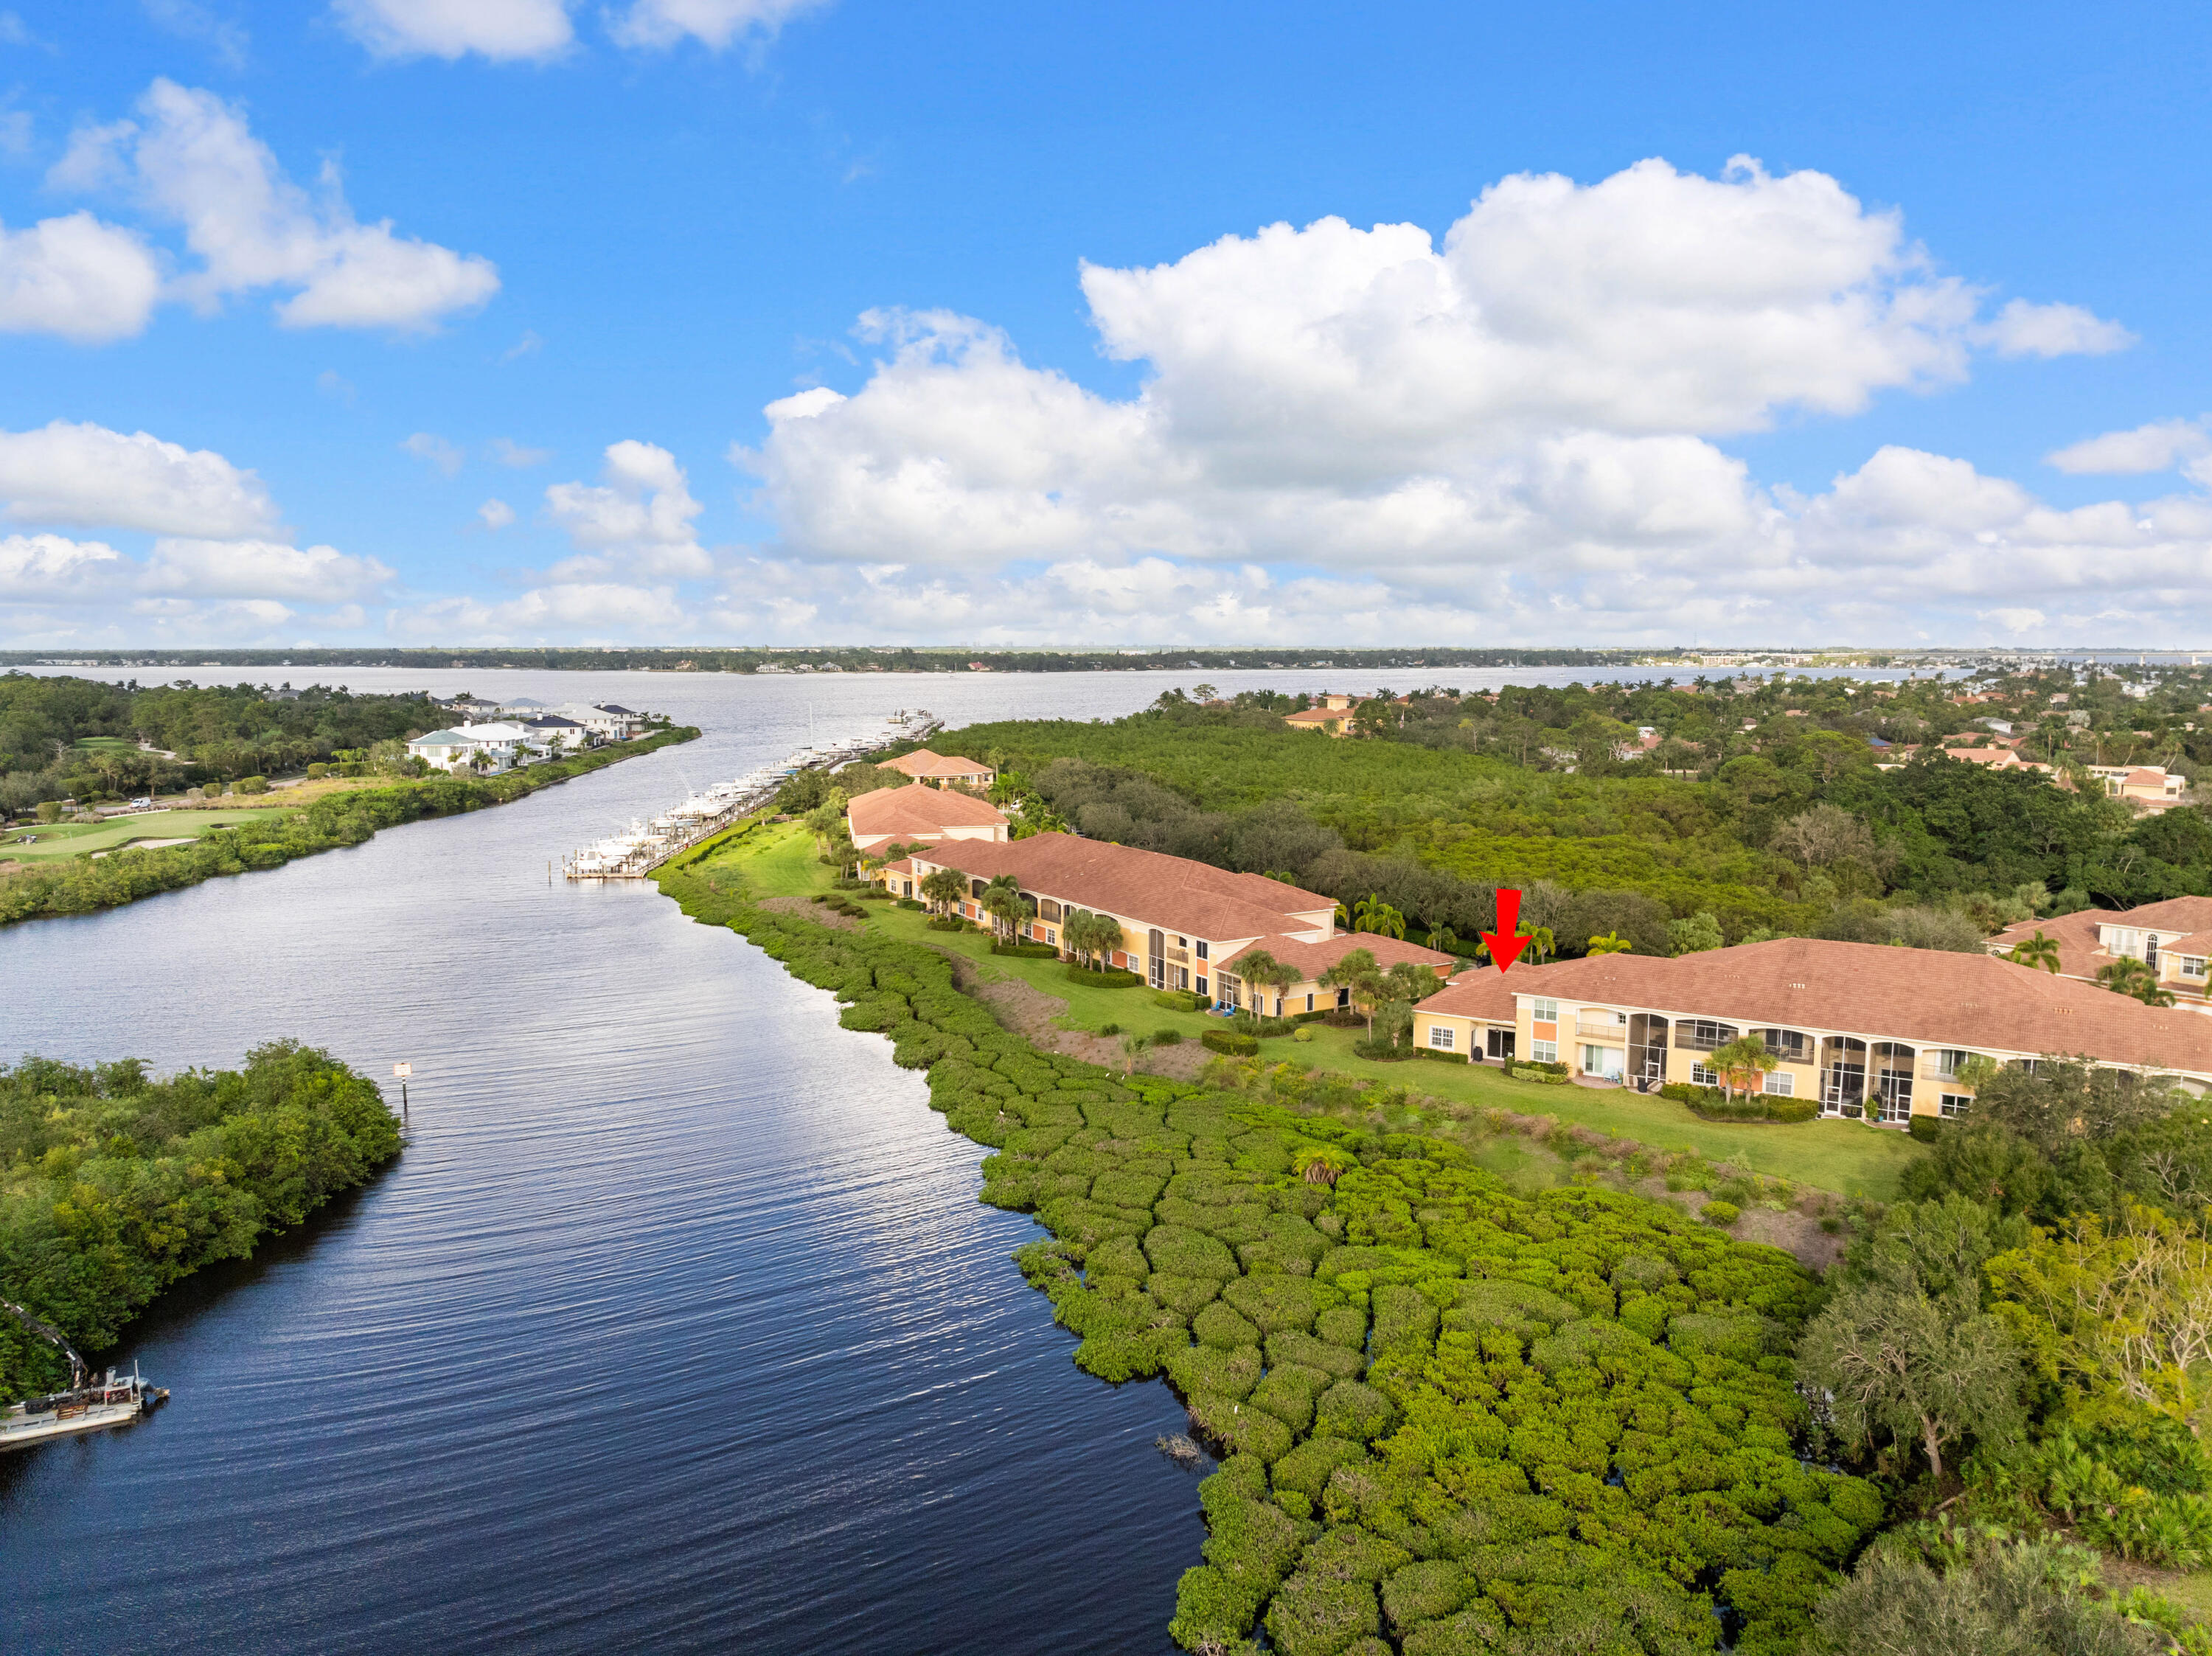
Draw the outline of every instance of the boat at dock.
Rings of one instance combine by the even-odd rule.
[[[127,1374],[111,1368],[103,1376],[61,1392],[28,1398],[0,1410],[0,1453],[62,1437],[133,1423],[168,1398],[167,1390],[148,1384],[135,1365]]]
[[[28,1398],[0,1409],[0,1453],[58,1438],[135,1422],[169,1397],[167,1389],[149,1385],[134,1363],[128,1375],[111,1367],[102,1377],[94,1378],[81,1357],[58,1330],[19,1305],[0,1299],[0,1308],[56,1349],[69,1361],[71,1374],[70,1386],[58,1392]]]
[[[807,770],[833,770],[899,743],[921,740],[941,727],[942,721],[925,709],[897,709],[874,732],[807,745],[780,763],[759,767],[745,775],[689,792],[684,799],[647,822],[634,821],[629,828],[571,853],[563,862],[564,877],[571,882],[643,878],[676,854],[700,843],[769,804],[790,777]]]

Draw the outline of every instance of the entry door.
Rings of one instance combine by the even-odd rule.
[[[1148,936],[1148,981],[1156,989],[1166,987],[1165,974],[1164,942],[1163,931],[1156,928],[1150,931]]]

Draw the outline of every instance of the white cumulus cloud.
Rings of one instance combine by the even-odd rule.
[[[2136,336],[2118,323],[2099,318],[2082,307],[2069,304],[2036,304],[2016,299],[2008,302],[1991,322],[1978,331],[1978,341],[1991,345],[2001,355],[2051,357],[2069,355],[2105,355],[2136,343]]]
[[[625,10],[610,18],[610,30],[618,43],[634,47],[667,48],[690,38],[718,51],[750,36],[773,34],[788,19],[825,4],[828,0],[632,0]]]
[[[1553,176],[1510,177],[1486,189],[1439,240],[1417,225],[1279,224],[1148,269],[1084,268],[1081,282],[1106,352],[1146,372],[1136,394],[1103,397],[1022,357],[1000,330],[950,312],[870,312],[858,331],[881,352],[856,391],[813,388],[769,403],[764,443],[732,450],[783,533],[775,579],[759,563],[720,600],[726,614],[763,628],[785,616],[837,617],[974,638],[1065,636],[1078,622],[1150,615],[1150,636],[1282,637],[1335,612],[1331,636],[1658,640],[1810,633],[1892,641],[1984,635],[1998,611],[2062,633],[2190,611],[2212,621],[2212,503],[2193,495],[2060,510],[1955,457],[1886,446],[1814,496],[1762,483],[1723,443],[1790,416],[1860,415],[1883,392],[1933,391],[1966,377],[1978,352],[2034,356],[2117,349],[2127,333],[2080,306],[2012,301],[1990,311],[1984,292],[1944,273],[1892,211],[1870,211],[1824,174],[1773,175],[1742,159],[1711,179],[1647,161],[1590,185]]]
[[[393,635],[434,642],[518,643],[569,640],[593,642],[695,635],[695,616],[672,587],[601,581],[556,581],[499,602],[454,596],[389,611],[386,628]]]
[[[382,57],[436,57],[450,61],[472,52],[495,61],[543,59],[562,52],[574,39],[565,0],[335,0],[331,10],[343,29],[372,52]]]
[[[511,525],[515,520],[516,514],[512,507],[504,501],[495,497],[486,500],[478,509],[478,516],[488,529],[496,531]]]
[[[428,432],[416,432],[403,440],[399,446],[403,451],[429,465],[447,478],[457,476],[465,460],[465,452],[441,437]]]
[[[2130,430],[2108,433],[2063,447],[2045,457],[2048,464],[2069,474],[2144,474],[2170,470],[2183,463],[2212,455],[2212,436],[2203,421],[2172,419],[2145,424]]]
[[[40,221],[25,229],[11,231],[0,223],[0,331],[51,334],[80,343],[102,343],[142,332],[161,292],[162,276],[157,261],[137,235],[82,211]]]
[[[216,537],[264,535],[277,527],[278,512],[259,476],[210,450],[191,451],[143,431],[127,435],[94,424],[55,421],[46,427],[24,432],[0,432],[0,501],[7,519],[20,523],[143,530],[157,533]]]
[[[76,541],[52,534],[0,537],[0,604],[40,601],[88,601],[108,596],[128,566],[120,553],[103,543]]]
[[[699,577],[712,573],[713,561],[698,543],[694,521],[703,508],[689,491],[687,476],[669,450],[628,439],[611,445],[605,452],[605,485],[564,482],[548,487],[544,495],[549,513],[585,556],[568,561],[556,573],[566,577],[601,574],[620,567],[665,577]]]
[[[200,261],[171,284],[174,294],[206,309],[234,294],[271,289],[284,292],[275,313],[283,326],[380,327],[417,331],[485,302],[500,287],[492,262],[397,233],[389,221],[362,224],[346,203],[336,163],[325,162],[315,197],[289,180],[267,146],[253,136],[242,112],[214,94],[157,78],[139,102],[137,119],[80,129],[49,180],[60,188],[120,190],[151,216],[181,226],[185,248]]]
[[[345,555],[327,545],[298,548],[274,542],[164,538],[157,541],[139,585],[148,592],[248,600],[288,600],[328,605],[374,596],[392,579],[393,572],[376,559]]]

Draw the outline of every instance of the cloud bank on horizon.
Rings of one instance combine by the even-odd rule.
[[[1881,643],[2135,640],[2212,621],[2212,439],[2203,421],[2168,415],[2051,453],[2062,474],[2176,475],[2171,494],[2061,509],[1960,458],[1881,442],[1819,494],[1761,482],[1727,444],[1787,422],[1839,419],[1966,381],[1979,361],[2105,355],[2136,343],[2125,326],[2068,301],[2002,298],[1948,274],[1893,211],[1869,210],[1832,177],[1739,159],[1710,179],[1650,159],[1591,184],[1522,173],[1492,183],[1439,240],[1417,224],[1278,223],[1147,269],[1084,265],[1079,283],[1102,351],[1142,371],[1133,395],[1106,396],[1022,355],[989,321],[939,311],[871,310],[855,330],[874,359],[853,391],[813,387],[767,403],[765,435],[702,457],[611,432],[599,480],[553,482],[532,507],[486,500],[471,533],[558,535],[566,554],[505,572],[505,597],[418,590],[373,557],[294,545],[253,458],[76,422],[1,435],[0,638],[24,645],[335,641],[1090,640],[1642,643],[1846,639]],[[491,300],[501,281],[490,262],[355,221],[334,185],[312,202],[222,100],[158,80],[131,120],[81,130],[56,178],[183,228],[182,258],[84,211],[45,221],[0,244],[0,325],[91,343],[130,337],[163,301],[198,307],[271,292],[279,325],[420,329]],[[459,9],[408,0],[342,0],[336,15],[372,52],[532,59],[572,47],[570,8],[544,0]],[[800,8],[732,0],[640,0],[608,15],[619,44],[724,45]],[[694,474],[724,461],[776,533],[753,545],[714,544]],[[447,476],[466,457],[432,432],[402,446]],[[154,537],[137,555],[79,532]],[[490,458],[514,467],[544,459],[508,442]]]

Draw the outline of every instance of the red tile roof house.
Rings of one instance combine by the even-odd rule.
[[[887,768],[895,769],[919,781],[938,786],[951,783],[977,788],[988,788],[995,781],[996,774],[994,768],[963,756],[939,755],[926,748],[884,762]]]
[[[1991,954],[2007,953],[2039,932],[2059,945],[2060,975],[2092,982],[2097,972],[2123,956],[2142,960],[2153,967],[2161,986],[2176,995],[2179,1006],[2212,1012],[2212,973],[2208,973],[2208,961],[2212,961],[2212,897],[2187,896],[2142,906],[2125,911],[2089,910],[2009,925],[1987,943]]]
[[[2082,1054],[2112,1068],[2172,1076],[2194,1093],[2212,1085],[2212,1021],[2185,1010],[2153,1009],[2123,995],[1985,955],[1808,939],[1780,939],[1668,959],[1625,955],[1465,973],[1415,1009],[1414,1044],[1439,1052],[1565,1062],[1575,1076],[1648,1087],[1668,1082],[1718,1084],[1705,1060],[1713,1050],[1744,1034],[1757,1034],[1785,1060],[1765,1082],[1771,1095],[1817,1098],[1824,1115],[1862,1112],[1869,1120],[1901,1126],[1913,1115],[1963,1115],[1972,1097],[1957,1072],[1974,1055],[2007,1063]]]
[[[1397,960],[1413,960],[1443,974],[1455,963],[1452,956],[1390,938],[1336,931],[1334,899],[1256,875],[1231,872],[1195,861],[1063,834],[1046,834],[1004,843],[952,840],[919,852],[879,873],[896,890],[939,868],[952,868],[969,878],[969,894],[958,910],[967,919],[982,920],[980,896],[994,877],[1011,874],[1036,909],[1019,931],[1027,939],[1060,948],[1060,925],[1070,910],[1100,912],[1119,921],[1124,936],[1109,964],[1139,973],[1154,987],[1194,991],[1224,1006],[1239,1006],[1285,1016],[1340,1004],[1337,993],[1314,981],[1352,949],[1367,947],[1385,970]],[[1283,990],[1247,984],[1235,969],[1237,960],[1261,948],[1302,976]]]
[[[878,789],[857,796],[848,804],[847,829],[856,847],[866,853],[892,842],[934,844],[947,840],[1006,840],[1009,836],[1008,818],[988,803],[962,793],[916,782],[903,787]]]

